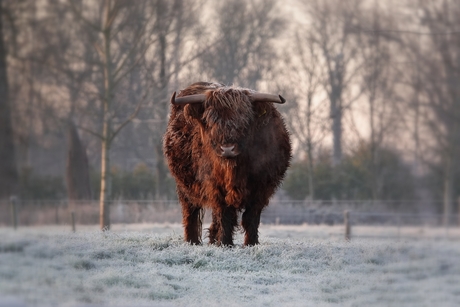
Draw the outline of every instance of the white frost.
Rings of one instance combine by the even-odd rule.
[[[261,245],[243,249],[241,233],[236,238],[237,247],[223,248],[212,246],[191,246],[182,242],[182,230],[180,225],[167,225],[143,225],[134,230],[130,226],[114,225],[113,231],[102,233],[93,227],[81,228],[74,234],[66,227],[43,227],[11,229],[0,228],[0,306],[460,306],[460,245],[457,237],[443,238],[411,238],[398,240],[394,238],[356,238],[349,242],[343,241],[338,228],[298,226],[261,226]]]

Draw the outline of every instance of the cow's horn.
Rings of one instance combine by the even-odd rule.
[[[200,94],[192,95],[181,97],[176,98],[176,92],[174,92],[170,100],[171,104],[178,105],[193,104],[198,103],[202,103],[205,101],[206,97],[206,95],[204,94]]]
[[[253,102],[271,102],[276,103],[283,104],[287,101],[281,95],[277,95],[264,93],[253,93],[249,96],[251,96]]]

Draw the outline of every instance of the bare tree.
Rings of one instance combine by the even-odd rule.
[[[254,1],[232,0],[219,3],[216,7],[215,16],[217,35],[213,47],[202,57],[202,66],[210,79],[227,84],[240,84],[252,88],[258,88],[258,82],[271,70],[275,57],[274,39],[280,35],[284,27],[284,21],[276,15],[276,0]]]
[[[301,154],[305,153],[308,167],[308,199],[315,199],[315,184],[314,179],[315,153],[325,137],[327,120],[324,110],[323,105],[324,100],[320,99],[320,88],[323,81],[323,77],[322,72],[319,66],[319,51],[314,44],[313,40],[309,39],[309,31],[307,30],[301,33],[297,30],[294,37],[293,47],[285,56],[285,65],[282,67],[288,67],[290,74],[284,78],[289,84],[282,84],[283,90],[293,97],[286,96],[289,100],[289,106],[281,109],[285,114],[291,132],[293,136],[298,143]]]
[[[322,85],[328,96],[330,107],[330,116],[332,120],[333,150],[333,164],[338,165],[342,159],[342,140],[343,126],[342,121],[344,113],[357,98],[360,93],[353,93],[351,85],[355,77],[361,66],[357,59],[357,54],[359,47],[356,43],[355,34],[355,29],[357,21],[356,16],[360,9],[362,0],[349,0],[345,1],[335,0],[330,0],[324,1],[314,0],[304,4],[304,9],[307,14],[311,30],[311,34],[310,38],[321,52],[321,56],[320,63],[324,64],[326,77]]]
[[[117,124],[114,122],[120,103],[116,96],[117,90],[124,79],[144,58],[144,54],[147,49],[149,41],[147,31],[148,19],[141,22],[131,23],[132,18],[139,17],[138,11],[142,12],[145,7],[145,1],[139,2],[134,5],[128,1],[116,0],[105,0],[100,7],[100,14],[95,17],[90,14],[84,3],[70,3],[70,7],[80,23],[85,28],[93,46],[99,57],[99,63],[95,65],[102,77],[100,86],[97,90],[100,94],[102,125],[101,132],[87,130],[101,140],[101,181],[100,204],[100,229],[106,229],[110,228],[109,202],[111,198],[111,180],[110,153],[113,141],[117,135],[138,113],[142,100],[138,102],[135,108],[129,116]],[[130,25],[133,29],[133,33],[126,35],[126,30]]]
[[[172,91],[176,91],[179,84],[179,75],[190,64],[200,56],[206,48],[202,46],[186,46],[187,38],[193,35],[194,31],[200,27],[198,16],[200,8],[200,2],[177,0],[172,1],[160,0],[151,4],[151,13],[155,15],[155,23],[151,34],[155,39],[156,43],[149,47],[149,56],[146,60],[146,68],[150,73],[148,77],[150,85],[153,89],[153,96],[152,103],[148,105],[150,111],[142,117],[150,122],[150,137],[152,141],[155,161],[153,167],[156,179],[156,199],[165,198],[167,193],[167,183],[165,179],[169,173],[163,155],[163,135],[166,129],[169,107],[169,99]]]
[[[460,40],[456,31],[460,25],[457,17],[460,12],[460,4],[456,1],[445,0],[441,1],[421,0],[415,9],[420,9],[420,4],[423,11],[420,22],[424,29],[428,30],[429,34],[424,41],[430,47],[420,56],[423,60],[423,65],[420,72],[423,85],[423,91],[424,113],[424,120],[429,131],[433,138],[429,142],[435,142],[431,150],[435,153],[442,165],[443,181],[443,222],[447,226],[452,212],[454,197],[454,173],[460,166],[457,160],[460,153],[460,90],[458,86],[460,79]]]
[[[360,29],[366,29],[369,31],[357,32],[357,42],[360,46],[359,51],[359,55],[362,59],[363,64],[361,69],[358,73],[357,81],[360,86],[362,94],[361,99],[367,106],[367,115],[370,133],[369,140],[370,162],[368,171],[370,180],[369,184],[371,189],[373,199],[383,199],[383,192],[385,169],[380,168],[382,160],[381,152],[385,141],[392,137],[400,128],[399,124],[402,120],[401,116],[402,112],[397,103],[401,101],[395,96],[395,90],[398,79],[391,65],[391,61],[396,59],[392,56],[392,51],[397,50],[392,37],[381,31],[392,26],[394,30],[396,27],[396,21],[389,16],[385,15],[384,9],[375,2],[371,10],[365,10],[359,18]]]
[[[147,49],[144,53],[142,61],[126,77],[120,84],[122,88],[121,92],[129,93],[129,100],[140,100],[145,95],[144,88],[149,88],[148,98],[134,121],[134,125],[127,126],[119,135],[113,146],[119,160],[121,155],[126,160],[131,161],[127,165],[135,161],[145,163],[152,170],[155,177],[155,190],[153,197],[160,199],[166,199],[175,186],[165,164],[162,149],[163,137],[166,127],[169,109],[169,99],[172,92],[180,88],[183,73],[203,52],[206,46],[190,43],[190,38],[200,26],[198,15],[201,9],[200,2],[181,0],[168,1],[160,0],[158,1],[147,1],[141,15],[150,16],[148,26],[148,40],[142,42]],[[134,65],[133,58],[127,60],[129,66]],[[125,108],[125,113],[130,111],[126,108],[128,104],[119,105]],[[136,21],[143,18],[136,16]],[[117,112],[122,113],[119,107]],[[193,72],[194,78],[197,72]],[[129,155],[125,152],[129,151]]]
[[[55,1],[37,3],[28,1],[8,1],[8,14],[9,48],[10,52],[9,61],[13,89],[11,97],[14,103],[14,127],[18,145],[17,156],[18,163],[21,173],[38,166],[34,171],[39,173],[44,170],[51,174],[61,173],[64,166],[65,147],[58,145],[65,137],[65,131],[67,127],[67,114],[74,114],[76,104],[84,88],[83,80],[91,74],[86,71],[82,74],[80,69],[83,65],[76,66],[73,57],[76,53],[69,56],[69,50],[80,48],[75,48],[77,40],[71,38],[80,37],[72,32],[76,27],[64,26],[69,24],[68,13]],[[47,151],[47,155],[39,155],[53,162],[53,170],[33,153]],[[70,99],[65,98],[65,93],[69,94]]]
[[[58,87],[62,100],[53,107],[57,116],[56,120],[66,129],[68,120],[74,120],[78,128],[95,137],[88,149],[96,155],[94,139],[99,140],[108,149],[101,149],[99,153],[110,152],[114,146],[117,153],[116,158],[125,160],[127,148],[141,160],[145,158],[157,173],[156,197],[161,198],[165,191],[163,183],[167,173],[163,160],[161,145],[167,119],[169,106],[167,102],[172,88],[176,89],[178,85],[171,85],[171,81],[178,82],[178,77],[183,67],[199,55],[194,47],[187,48],[188,53],[181,52],[186,44],[185,36],[195,29],[197,11],[199,3],[181,0],[170,1],[139,1],[134,5],[124,1],[106,1],[98,4],[90,1],[79,1],[65,2],[50,0],[44,9],[46,22],[40,22],[35,33],[40,37],[52,38],[45,44],[36,47],[31,61],[40,66],[40,70],[47,73],[41,82],[47,82],[46,87]],[[142,101],[144,108],[135,125],[129,128],[127,133],[120,133],[138,110]],[[152,148],[154,152],[155,164],[151,165]],[[104,187],[110,191],[109,179]],[[110,173],[110,162],[104,169]],[[50,104],[54,97],[46,97]],[[93,158],[93,163],[98,164],[98,159]],[[101,159],[101,164],[108,160]],[[110,157],[110,153],[103,156]],[[137,147],[143,147],[142,151]]]

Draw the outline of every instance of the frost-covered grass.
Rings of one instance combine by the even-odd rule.
[[[239,234],[234,249],[211,246],[191,246],[182,242],[182,230],[180,225],[153,225],[134,228],[115,224],[112,231],[102,233],[94,227],[81,228],[73,235],[68,227],[41,227],[12,229],[0,228],[0,307],[15,303],[27,306],[460,306],[460,237],[450,236],[395,238],[358,237],[349,242],[342,240],[341,227],[275,226],[261,226],[260,246],[241,248],[242,238]]]

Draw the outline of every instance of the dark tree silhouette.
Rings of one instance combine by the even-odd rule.
[[[81,142],[76,128],[73,122],[69,120],[68,127],[68,152],[67,159],[66,176],[68,195],[69,200],[84,200],[91,199],[91,190],[89,174],[88,161],[85,149]]]
[[[7,75],[7,64],[6,60],[7,52],[4,45],[3,30],[2,18],[3,14],[3,1],[0,0],[0,200],[18,192],[18,176],[16,166],[15,150],[14,146],[12,125],[11,120],[11,111],[9,103],[8,78]]]

